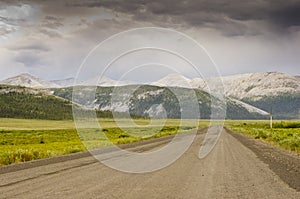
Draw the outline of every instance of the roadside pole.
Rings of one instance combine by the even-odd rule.
[[[272,124],[273,117],[272,116],[272,106],[270,109],[270,128],[271,130],[273,125]]]

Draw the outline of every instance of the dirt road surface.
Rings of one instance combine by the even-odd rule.
[[[143,174],[130,174],[117,171],[107,167],[97,161],[92,157],[82,154],[75,158],[66,155],[65,162],[62,157],[56,161],[50,160],[45,160],[13,166],[4,167],[0,168],[0,198],[291,198],[300,198],[300,192],[296,192],[299,180],[296,175],[292,180],[292,187],[288,180],[277,174],[284,173],[290,168],[278,168],[274,170],[271,164],[259,157],[259,151],[253,151],[249,145],[251,142],[246,143],[232,135],[232,132],[224,130],[217,144],[211,153],[206,158],[199,160],[198,155],[199,150],[205,135],[206,130],[200,130],[197,135],[191,147],[183,156],[170,166],[155,172]],[[130,150],[139,151],[155,150],[168,142],[167,138],[147,142],[144,149],[137,144],[132,146]],[[295,156],[290,166],[296,174],[300,172],[298,169],[299,158]]]

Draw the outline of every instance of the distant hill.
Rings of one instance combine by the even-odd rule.
[[[59,120],[73,120],[73,113],[72,108],[79,110],[84,114],[89,112],[93,110],[91,110],[76,104],[75,105],[69,100],[53,95],[50,90],[46,89],[41,89],[24,87],[18,86],[0,85],[0,118],[11,118],[34,119]],[[112,113],[107,110],[96,110],[97,117],[111,118],[113,117]],[[128,115],[121,113],[115,113],[120,117],[125,117]],[[139,117],[134,115],[133,115],[133,117]]]
[[[59,120],[63,120],[72,119],[72,103],[67,100],[59,98],[48,93],[44,90],[41,90],[15,86],[0,85],[0,117],[11,118],[41,119]]]
[[[244,98],[242,101],[264,110],[270,110],[272,107],[274,118],[275,119],[300,119],[300,93],[295,93],[293,94],[281,94],[273,96],[266,96],[262,98],[258,99]]]
[[[52,80],[50,81],[42,79],[26,73],[25,73],[0,81],[0,84],[7,85],[20,86],[32,88],[60,88],[73,86],[76,83],[76,85],[95,86],[117,86],[128,85],[133,84],[133,82],[125,81],[119,81],[111,79],[105,76],[101,78],[95,77],[84,81],[80,81],[76,82],[74,78],[61,79],[57,80]]]
[[[54,83],[46,80],[41,79],[26,73],[0,81],[0,84],[6,85],[21,86],[33,88],[46,88],[57,87],[59,86]]]

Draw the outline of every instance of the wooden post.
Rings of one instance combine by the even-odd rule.
[[[273,121],[272,112],[272,106],[270,109],[270,127],[272,130],[272,119]]]

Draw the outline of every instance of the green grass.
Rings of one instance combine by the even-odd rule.
[[[269,121],[226,121],[226,126],[233,131],[239,133],[245,134],[254,138],[261,140],[270,144],[274,146],[282,148],[286,150],[294,152],[298,154],[300,153],[300,121],[277,121],[273,122],[273,127],[271,130],[270,126]]]
[[[0,118],[0,130],[43,130],[66,129],[75,129],[75,125],[74,121],[68,120],[61,121],[53,120],[42,120],[24,119],[4,118]],[[129,119],[119,119],[117,124],[115,120],[110,118],[99,118],[98,120],[101,127],[102,128],[126,127],[131,127],[131,124],[129,123]],[[182,120],[182,126],[193,126],[197,121],[200,128],[205,127],[209,125],[209,120],[202,120],[198,121],[194,120]],[[167,119],[164,126],[176,126],[180,125],[181,119]],[[150,121],[149,119],[134,119],[133,122],[137,125],[144,126],[148,126]],[[158,119],[153,121],[151,126],[155,126],[156,122],[159,127],[162,121]]]
[[[86,150],[85,149],[78,136],[76,130],[72,129],[62,129],[60,130],[0,130],[0,165],[13,164],[11,163],[21,162],[38,159],[51,157],[66,154],[82,151]]]
[[[0,118],[0,130],[38,130],[65,129],[74,129],[75,127],[74,122],[70,120],[63,121],[49,120],[44,120],[24,119],[4,118]]]
[[[181,121],[176,119],[167,119],[161,128],[161,120],[152,121],[152,123],[146,119],[136,119],[133,121],[136,126],[132,126],[127,119],[122,119],[117,123],[112,119],[99,119],[102,130],[93,128],[89,129],[80,129],[77,131],[73,121],[34,120],[20,119],[4,119],[0,118],[0,165],[5,165],[56,156],[84,151],[91,149],[107,146],[114,144],[124,144],[148,139],[157,138],[178,133],[185,133],[197,128],[193,125],[199,121],[191,120],[185,120]],[[198,123],[199,128],[208,126],[209,121],[203,120]]]
[[[195,128],[195,122],[199,122],[197,127],[202,128],[209,125],[209,120],[201,120],[199,121],[191,120],[167,119],[161,128],[162,120],[154,120],[151,124],[149,119],[136,119],[130,124],[128,119],[120,119],[117,124],[113,119],[104,119],[102,118],[98,120],[102,130],[93,128],[76,130],[74,122],[70,121],[38,120],[18,119],[7,119],[0,118],[0,165],[4,165],[56,156],[84,151],[91,149],[107,146],[114,144],[122,144],[171,135],[188,132]],[[243,121],[229,120],[224,124],[229,128],[235,132],[245,134],[252,137],[293,152],[300,153],[300,121],[274,121],[272,131],[269,127],[269,122],[256,120],[250,121]],[[138,126],[131,126],[133,124]]]

